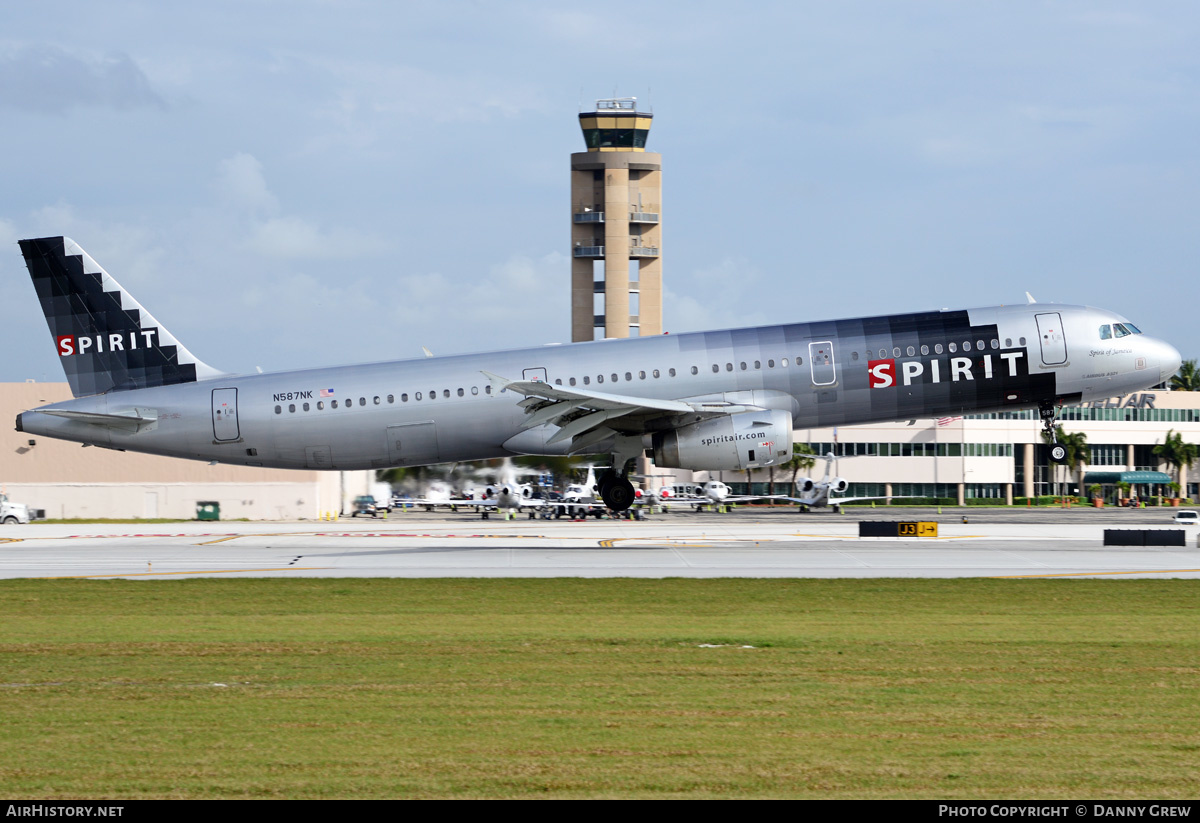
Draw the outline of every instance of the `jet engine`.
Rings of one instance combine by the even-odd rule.
[[[848,488],[848,482],[846,479],[839,477],[832,477],[829,482],[829,487],[831,492],[839,494],[843,494]]]
[[[790,413],[782,410],[766,410],[733,414],[701,421],[669,431],[655,433],[651,439],[655,464],[660,467],[715,471],[724,470],[743,470],[781,463],[789,460],[792,452],[792,421]]]
[[[806,494],[810,493],[815,489],[816,485],[815,481],[811,478],[803,478],[797,482],[797,490],[799,493]]]

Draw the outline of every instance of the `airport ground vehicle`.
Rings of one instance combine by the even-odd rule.
[[[379,513],[386,513],[390,510],[388,504],[379,502],[371,495],[362,495],[355,497],[353,503],[353,508],[351,516],[356,517],[360,515],[366,516],[377,517]]]
[[[7,494],[0,494],[0,522],[4,525],[26,524],[30,522],[30,516],[28,507],[24,504],[14,503],[10,502]]]
[[[1173,518],[1173,522],[1183,525],[1200,525],[1200,512],[1193,510],[1181,510],[1176,512]]]

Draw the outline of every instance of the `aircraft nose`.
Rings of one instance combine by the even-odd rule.
[[[1180,353],[1175,347],[1158,339],[1155,352],[1159,364],[1161,381],[1168,381],[1177,373],[1182,363],[1182,358]]]

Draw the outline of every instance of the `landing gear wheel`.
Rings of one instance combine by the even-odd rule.
[[[628,479],[621,477],[607,478],[607,482],[602,482],[600,491],[602,499],[607,507],[615,511],[624,511],[630,508],[635,498],[635,494],[632,484]]]
[[[1065,446],[1055,443],[1050,447],[1050,458],[1054,463],[1065,464],[1067,461],[1067,450]]]

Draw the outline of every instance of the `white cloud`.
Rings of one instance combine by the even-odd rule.
[[[166,103],[151,87],[149,80],[129,55],[121,53],[99,55],[83,53],[71,53],[58,46],[47,44],[23,44],[9,46],[0,58],[0,105],[31,111],[61,113],[73,108],[90,106],[120,109],[149,108],[166,108]]]
[[[262,170],[262,165],[253,155],[242,152],[220,162],[216,185],[218,193],[223,200],[241,209],[256,213],[275,213],[279,206],[277,198],[270,192]]]

